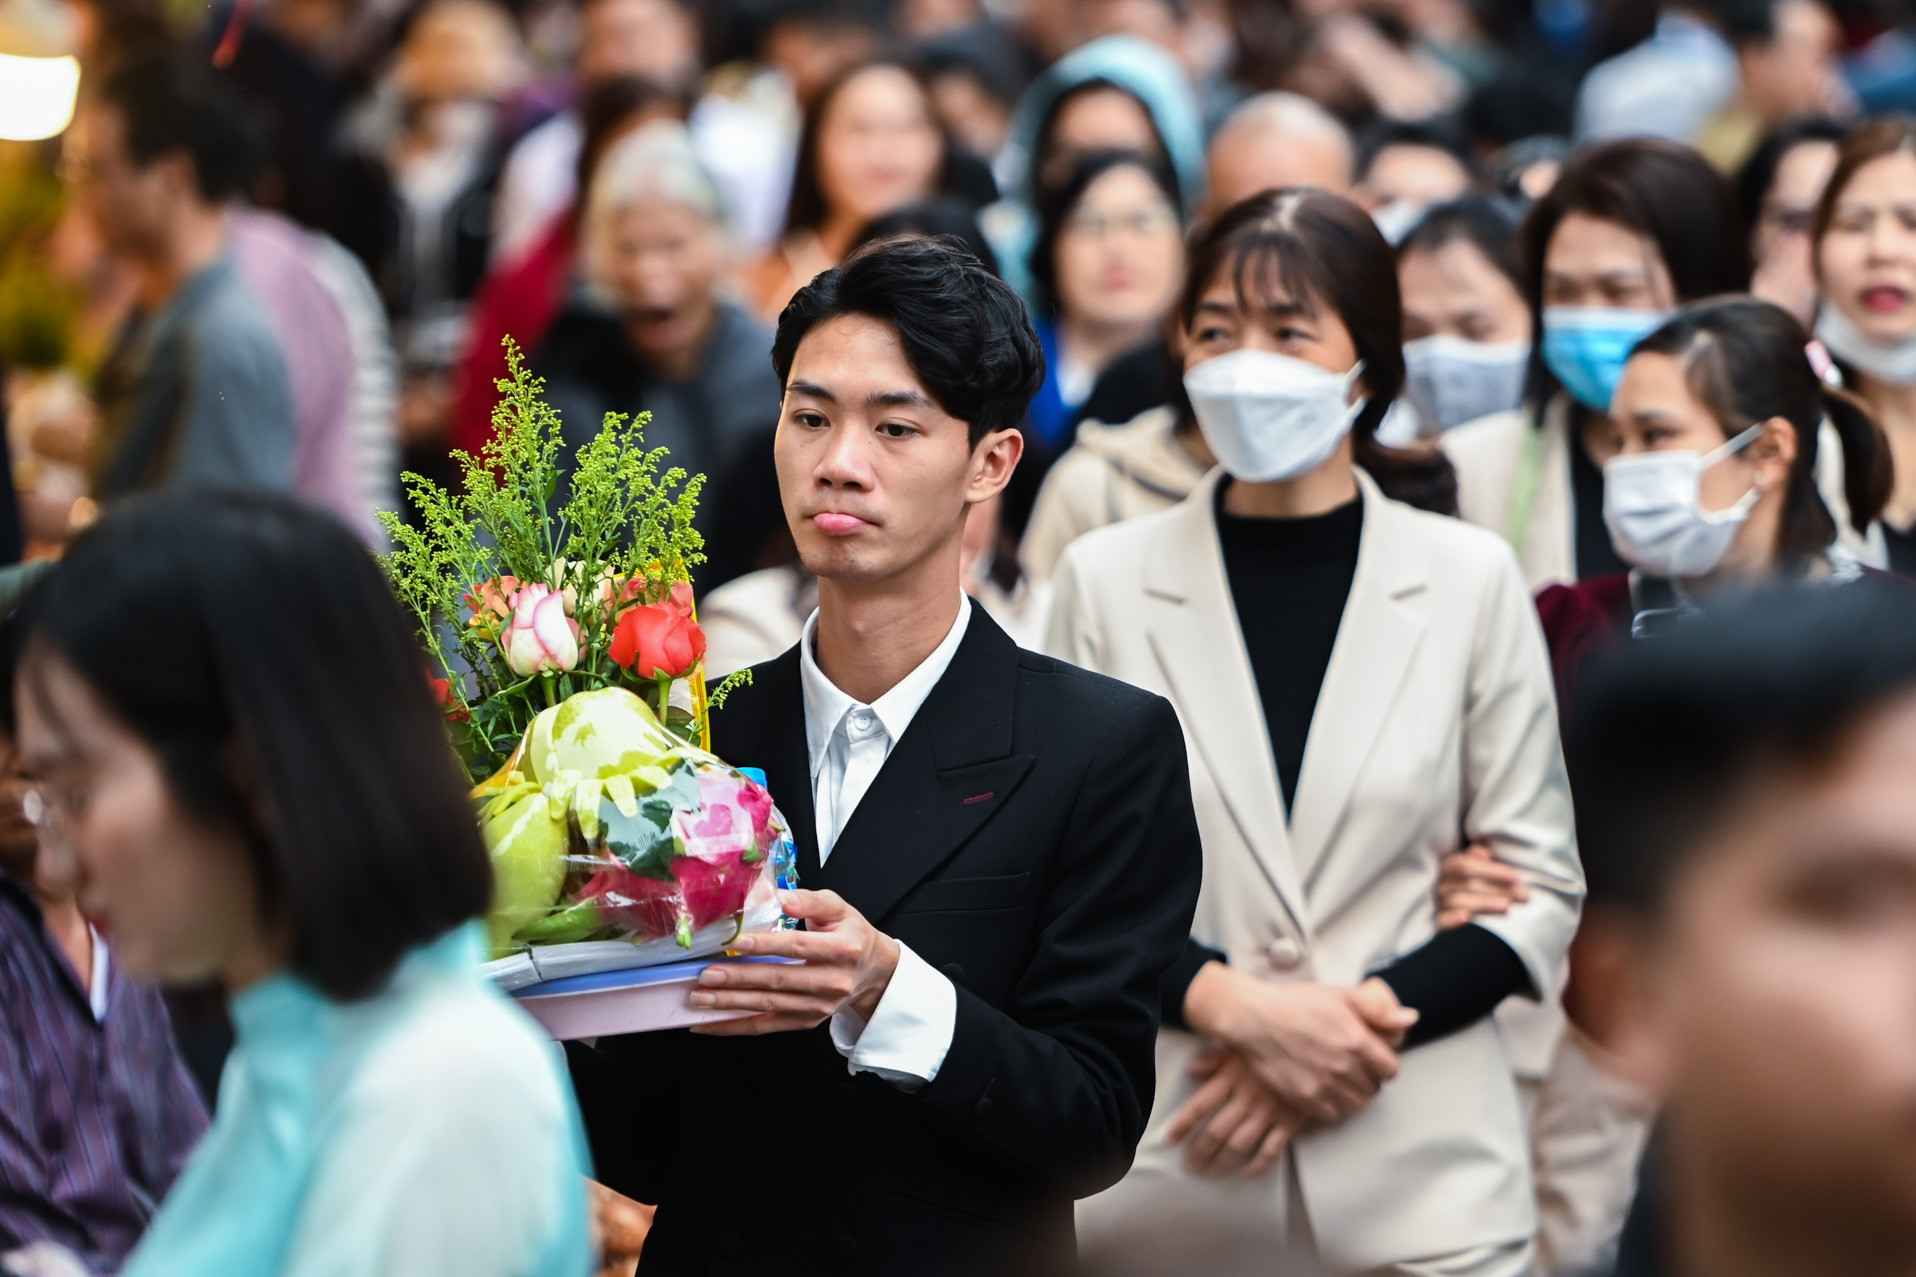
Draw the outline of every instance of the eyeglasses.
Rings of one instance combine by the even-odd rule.
[[[1121,233],[1140,238],[1166,233],[1176,234],[1178,227],[1175,216],[1167,208],[1157,207],[1120,214],[1076,213],[1067,219],[1063,227],[1069,233],[1099,240]]]

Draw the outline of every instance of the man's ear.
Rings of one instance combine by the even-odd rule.
[[[1002,491],[1009,482],[1024,452],[1025,443],[1021,430],[1009,428],[986,434],[972,450],[966,497],[967,504],[976,504]]]

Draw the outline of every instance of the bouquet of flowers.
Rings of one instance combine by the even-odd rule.
[[[728,766],[709,751],[709,714],[740,678],[735,676],[707,694],[701,669],[705,640],[696,618],[688,572],[704,558],[692,523],[703,478],[660,468],[665,449],[643,449],[644,421],[609,413],[599,434],[579,449],[568,477],[559,468],[560,422],[509,342],[509,376],[494,414],[495,436],[478,457],[458,453],[463,487],[452,494],[416,474],[404,477],[419,522],[382,515],[395,548],[384,560],[399,599],[415,615],[455,747],[467,765],[497,884],[489,924],[495,958],[522,955],[517,982],[715,954],[743,931],[781,925],[774,887],[792,884],[791,841],[762,779]]]

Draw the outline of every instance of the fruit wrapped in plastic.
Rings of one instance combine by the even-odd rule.
[[[779,924],[773,862],[787,827],[763,785],[667,731],[639,695],[607,687],[577,694],[538,715],[511,761],[474,791],[495,871],[496,897],[489,921],[496,956],[532,947],[620,940],[641,949],[625,966],[718,953],[744,930],[771,929]]]

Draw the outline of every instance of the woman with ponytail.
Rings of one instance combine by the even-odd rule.
[[[1536,1223],[1519,1087],[1492,1011],[1510,995],[1550,1000],[1582,891],[1544,647],[1518,561],[1496,534],[1407,505],[1452,506],[1454,477],[1441,454],[1384,448],[1374,433],[1404,381],[1394,255],[1363,211],[1320,190],[1265,192],[1228,210],[1195,243],[1181,311],[1184,384],[1216,468],[1181,505],[1086,533],[1062,554],[1049,645],[1053,653],[1171,698],[1186,732],[1206,873],[1191,944],[1162,982],[1157,1101],[1132,1171],[1121,1184],[1079,1206],[1079,1248],[1090,1273],[1306,1271],[1500,1275],[1531,1272]],[[1439,862],[1466,844],[1523,876],[1528,896],[1501,914],[1437,932]]]
[[[1853,532],[1869,530],[1890,495],[1892,479],[1888,445],[1864,403],[1844,389],[1828,353],[1782,307],[1748,297],[1728,297],[1688,305],[1633,347],[1610,411],[1618,430],[1619,452],[1605,467],[1605,522],[1630,570],[1546,589],[1537,596],[1566,714],[1574,707],[1576,678],[1587,655],[1632,633],[1650,633],[1725,589],[1781,578],[1840,583],[1856,579],[1866,570],[1844,543],[1838,521],[1819,487],[1820,449],[1833,441],[1840,445],[1844,517]]]
[[[1813,263],[1824,300],[1814,332],[1835,359],[1844,383],[1858,395],[1881,426],[1894,460],[1894,481],[1869,547],[1874,560],[1902,575],[1916,577],[1916,212],[1916,119],[1905,116],[1879,119],[1852,131],[1839,146],[1837,162],[1812,219]]]

